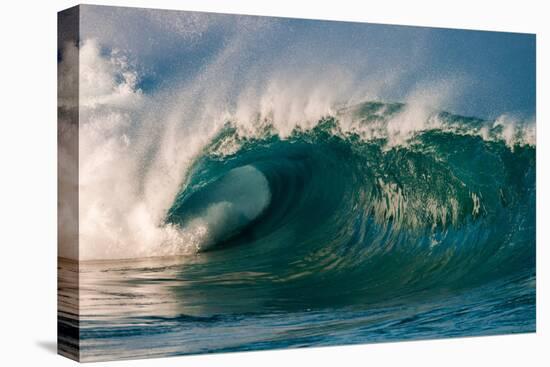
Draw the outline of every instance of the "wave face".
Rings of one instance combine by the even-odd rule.
[[[473,133],[472,126],[482,126],[480,120],[439,113],[440,127],[419,132],[406,145],[390,146],[390,137],[365,139],[358,133],[342,131],[337,117],[323,118],[312,130],[296,129],[283,139],[268,122],[253,136],[242,135],[231,122],[212,140],[188,171],[184,185],[166,216],[167,224],[201,235],[195,244],[197,251],[209,254],[208,269],[194,277],[225,273],[250,274],[260,289],[265,282],[280,293],[276,299],[285,304],[331,306],[368,302],[433,290],[468,287],[515,274],[535,271],[535,147],[528,145],[507,146],[506,141],[487,137],[497,136],[502,129],[496,123],[485,135]],[[352,113],[364,125],[383,124],[404,106],[396,104],[365,103],[339,113],[348,116]],[[234,288],[233,299],[247,299],[253,291],[247,286]],[[322,286],[320,293],[309,291]]]

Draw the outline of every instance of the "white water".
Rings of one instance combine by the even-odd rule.
[[[255,136],[262,125],[270,122],[282,137],[288,136],[295,127],[310,128],[323,116],[336,114],[339,107],[378,98],[377,89],[397,82],[393,80],[375,79],[367,81],[357,78],[352,70],[332,65],[312,66],[308,71],[268,70],[253,70],[236,91],[234,84],[244,40],[238,38],[231,42],[190,81],[172,84],[151,94],[145,94],[137,87],[140,76],[127,55],[117,49],[101,52],[102,46],[94,39],[83,40],[80,50],[79,208],[79,260],[134,258],[188,254],[211,244],[234,225],[230,219],[235,210],[253,218],[270,201],[266,195],[251,204],[253,208],[222,202],[214,203],[185,228],[165,224],[164,219],[186,177],[186,173],[193,160],[228,120],[235,122],[241,135]],[[444,80],[420,85],[405,98],[406,108],[387,122],[365,126],[342,115],[340,128],[345,132],[357,132],[365,139],[388,137],[388,147],[407,143],[418,132],[433,129],[458,129],[444,124],[434,116],[434,111],[458,95],[461,81]],[[507,116],[497,119],[493,124],[504,126],[499,136],[489,133],[490,125],[459,132],[479,135],[487,139],[503,139],[511,146],[518,141],[534,145],[534,123],[526,125]],[[61,234],[60,256],[75,258],[70,236]],[[235,151],[236,147],[228,145],[225,152]],[[71,214],[61,210],[61,216],[70,218]],[[76,53],[67,47],[65,53]],[[69,68],[63,62],[59,68]]]

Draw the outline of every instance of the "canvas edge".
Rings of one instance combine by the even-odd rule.
[[[57,12],[57,97],[58,101],[57,112],[57,174],[58,208],[57,215],[58,223],[57,232],[58,236],[57,285],[57,354],[77,361],[81,361],[79,310],[79,270],[78,257],[78,207],[79,203],[78,184],[78,174],[79,144],[78,140],[79,122],[79,60],[78,49],[80,38],[80,6],[79,5]],[[62,53],[68,44],[74,46],[77,51],[70,57]],[[71,260],[65,257],[69,247]],[[60,61],[64,61],[63,68]]]

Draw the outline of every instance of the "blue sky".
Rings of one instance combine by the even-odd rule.
[[[505,113],[531,119],[535,114],[535,36],[528,34],[460,30],[309,20],[109,7],[83,6],[81,16],[81,39],[97,39],[107,54],[114,49],[124,52],[139,74],[139,85],[145,93],[154,93],[171,85],[197,82],[197,77],[207,69],[215,67],[220,69],[217,75],[228,87],[228,93],[237,95],[250,84],[260,84],[277,75],[299,76],[312,75],[316,78],[331,78],[330,83],[337,87],[339,81],[330,70],[338,69],[352,76],[357,90],[365,88],[367,98],[395,101],[406,101],[408,95],[419,90],[443,84],[452,97],[434,103],[435,107],[466,115],[493,118]],[[210,82],[211,88],[216,88],[216,83]]]

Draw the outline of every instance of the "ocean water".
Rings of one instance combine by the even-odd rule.
[[[283,307],[269,306],[268,299],[235,299],[230,290],[240,285],[252,288],[250,277],[245,281],[235,274],[232,281],[225,279],[185,280],[183,266],[175,262],[160,261],[90,264],[81,268],[81,281],[80,352],[82,361],[93,361],[173,356],[189,354],[323,346],[364,343],[533,332],[535,328],[535,280],[533,275],[526,274],[499,280],[487,285],[460,291],[441,290],[434,295],[420,294],[409,297],[396,297],[377,304],[353,304],[346,306],[313,305],[309,308],[290,307],[287,311]],[[211,300],[197,288],[194,294],[186,296],[189,287],[198,287],[203,283],[230,284],[226,293],[218,292],[219,299]],[[60,343],[61,348],[70,351],[76,340],[67,336]],[[217,312],[202,310],[203,302],[210,302],[218,308]],[[70,320],[61,317],[60,328],[69,329]],[[323,292],[322,287],[315,287],[309,291],[318,295]],[[244,312],[245,307],[250,307],[250,311]],[[229,305],[222,311],[224,303]]]
[[[368,102],[339,109],[308,127],[295,126],[286,135],[269,120],[257,121],[252,132],[231,118],[195,155],[160,225],[171,237],[164,237],[156,254],[115,260],[59,261],[59,308],[60,350],[69,354],[79,348],[82,361],[88,361],[236,351],[532,332],[536,330],[535,209],[535,148],[533,131],[518,123],[485,120],[436,112],[412,127],[402,120],[408,106],[392,103]],[[73,289],[76,278],[80,289]]]

